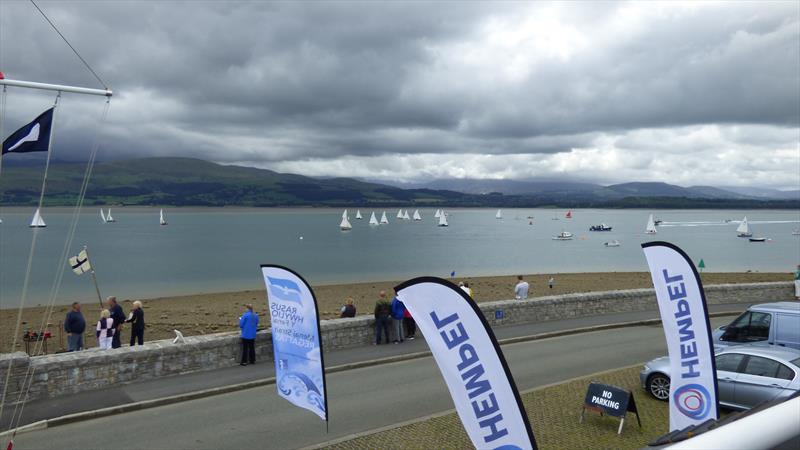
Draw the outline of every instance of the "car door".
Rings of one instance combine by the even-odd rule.
[[[794,314],[777,313],[775,316],[774,345],[789,347],[800,349],[800,315]]]
[[[750,355],[737,377],[734,395],[735,403],[747,408],[751,408],[762,402],[772,400],[780,396],[788,386],[791,380],[779,378],[779,371],[782,376],[788,368],[779,362],[769,358]],[[793,371],[789,371],[793,376]]]
[[[745,359],[746,355],[738,353],[725,353],[716,356],[715,361],[717,372],[719,401],[727,405],[736,406],[735,393],[735,384],[738,377],[737,372]]]

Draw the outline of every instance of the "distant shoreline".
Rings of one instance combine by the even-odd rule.
[[[263,289],[161,297],[143,299],[147,327],[145,336],[146,340],[166,339],[175,336],[172,330],[179,329],[187,336],[237,330],[237,319],[247,303],[252,303],[261,317],[262,326],[268,326],[269,316],[266,306],[266,295]],[[583,292],[621,290],[653,287],[648,272],[590,272],[582,273],[530,274],[523,276],[531,284],[530,297],[536,297]],[[385,289],[390,297],[391,290],[400,280],[337,284],[316,284],[312,286],[318,299],[321,319],[336,318],[346,298],[353,297],[359,315],[371,314],[379,291]],[[480,302],[512,299],[516,276],[512,275],[447,278],[455,283],[467,280],[473,289],[476,302]],[[759,272],[706,272],[701,275],[705,284],[716,284],[785,281],[793,279],[791,273]],[[0,352],[8,352],[15,326],[18,308],[0,309]],[[96,298],[87,297],[82,302],[87,323],[87,341],[91,346],[95,346],[91,327],[97,319],[99,307]],[[50,349],[58,351],[59,325],[69,307],[65,305],[56,305],[49,327],[54,336]],[[27,328],[38,329],[45,307],[24,307],[22,331]],[[134,299],[121,298],[123,308],[127,314]],[[546,285],[551,275],[556,283],[552,290]],[[16,351],[24,351],[24,345],[19,341]],[[126,329],[123,333],[123,342],[130,336]]]

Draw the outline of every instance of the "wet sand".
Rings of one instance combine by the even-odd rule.
[[[143,299],[146,326],[145,340],[154,340],[174,337],[173,329],[179,329],[185,336],[238,330],[237,320],[247,303],[252,303],[260,316],[262,325],[267,327],[269,323],[265,290],[244,291]],[[547,284],[550,274],[526,275],[525,280],[531,283],[530,297],[582,292],[618,290],[653,287],[648,272],[608,272],[604,273],[586,273],[552,274],[556,285],[550,290]],[[349,284],[313,286],[318,301],[321,319],[337,318],[346,298],[353,297],[358,314],[371,314],[380,289],[389,292],[400,281],[387,281]],[[468,281],[478,302],[512,299],[516,276],[491,276],[487,277],[457,278],[453,282]],[[706,273],[702,277],[704,284],[741,283],[792,280],[790,273]],[[61,322],[70,306],[60,305],[55,307],[47,326],[53,335],[48,344],[48,352],[60,351],[65,347],[66,335],[60,336]],[[0,309],[0,351],[8,352],[11,346],[18,309]],[[45,307],[32,307],[23,309],[21,330],[16,347],[16,351],[24,351],[21,333],[28,329],[41,330]],[[95,346],[93,327],[99,317],[99,306],[96,300],[87,299],[83,304],[83,313],[87,320],[87,336],[84,341],[87,346]],[[127,316],[134,299],[121,299],[121,304]],[[123,345],[130,338],[129,330],[124,329],[122,333]]]

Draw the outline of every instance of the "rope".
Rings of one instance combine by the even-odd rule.
[[[44,12],[36,3],[34,0],[30,0],[31,4],[36,8],[43,17],[63,40],[80,60],[84,65],[92,74],[105,89],[108,90],[108,86],[104,82],[88,63],[79,53]]]
[[[49,301],[39,329],[43,330],[52,317],[52,315],[65,270],[64,265],[73,242],[84,201],[100,144],[100,132],[107,118],[111,100],[107,98],[101,117],[96,128],[94,139],[76,204],[72,216],[67,236],[57,268],[57,275],[51,288]],[[21,389],[12,415],[9,430],[14,429],[11,439],[15,437],[29,394],[35,372],[34,364],[29,364],[22,384],[25,389]],[[45,341],[41,340],[36,342],[34,346],[34,354],[38,354]]]

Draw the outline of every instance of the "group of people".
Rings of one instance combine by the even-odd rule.
[[[416,336],[416,323],[404,304],[395,295],[390,303],[387,299],[386,291],[381,290],[374,309],[375,327],[375,345],[381,345],[381,336],[385,336],[385,344],[392,342],[398,344],[407,339],[412,341]],[[394,339],[389,339],[392,334]]]
[[[514,292],[515,298],[519,300],[528,298],[530,288],[530,284],[526,281],[524,279],[522,275],[517,275],[517,282],[514,288]],[[550,276],[548,280],[548,286],[551,291],[555,287],[555,280],[553,276]]]
[[[142,303],[138,301],[133,302],[133,308],[126,319],[123,309],[114,296],[106,298],[106,308],[101,311],[99,320],[97,321],[95,331],[98,347],[102,349],[117,348],[121,347],[121,334],[124,322],[131,324],[130,346],[143,345],[145,324]],[[67,350],[71,352],[85,349],[84,336],[86,329],[86,321],[81,311],[82,307],[78,301],[71,304],[71,309],[67,314],[64,321],[64,330],[67,334]]]

